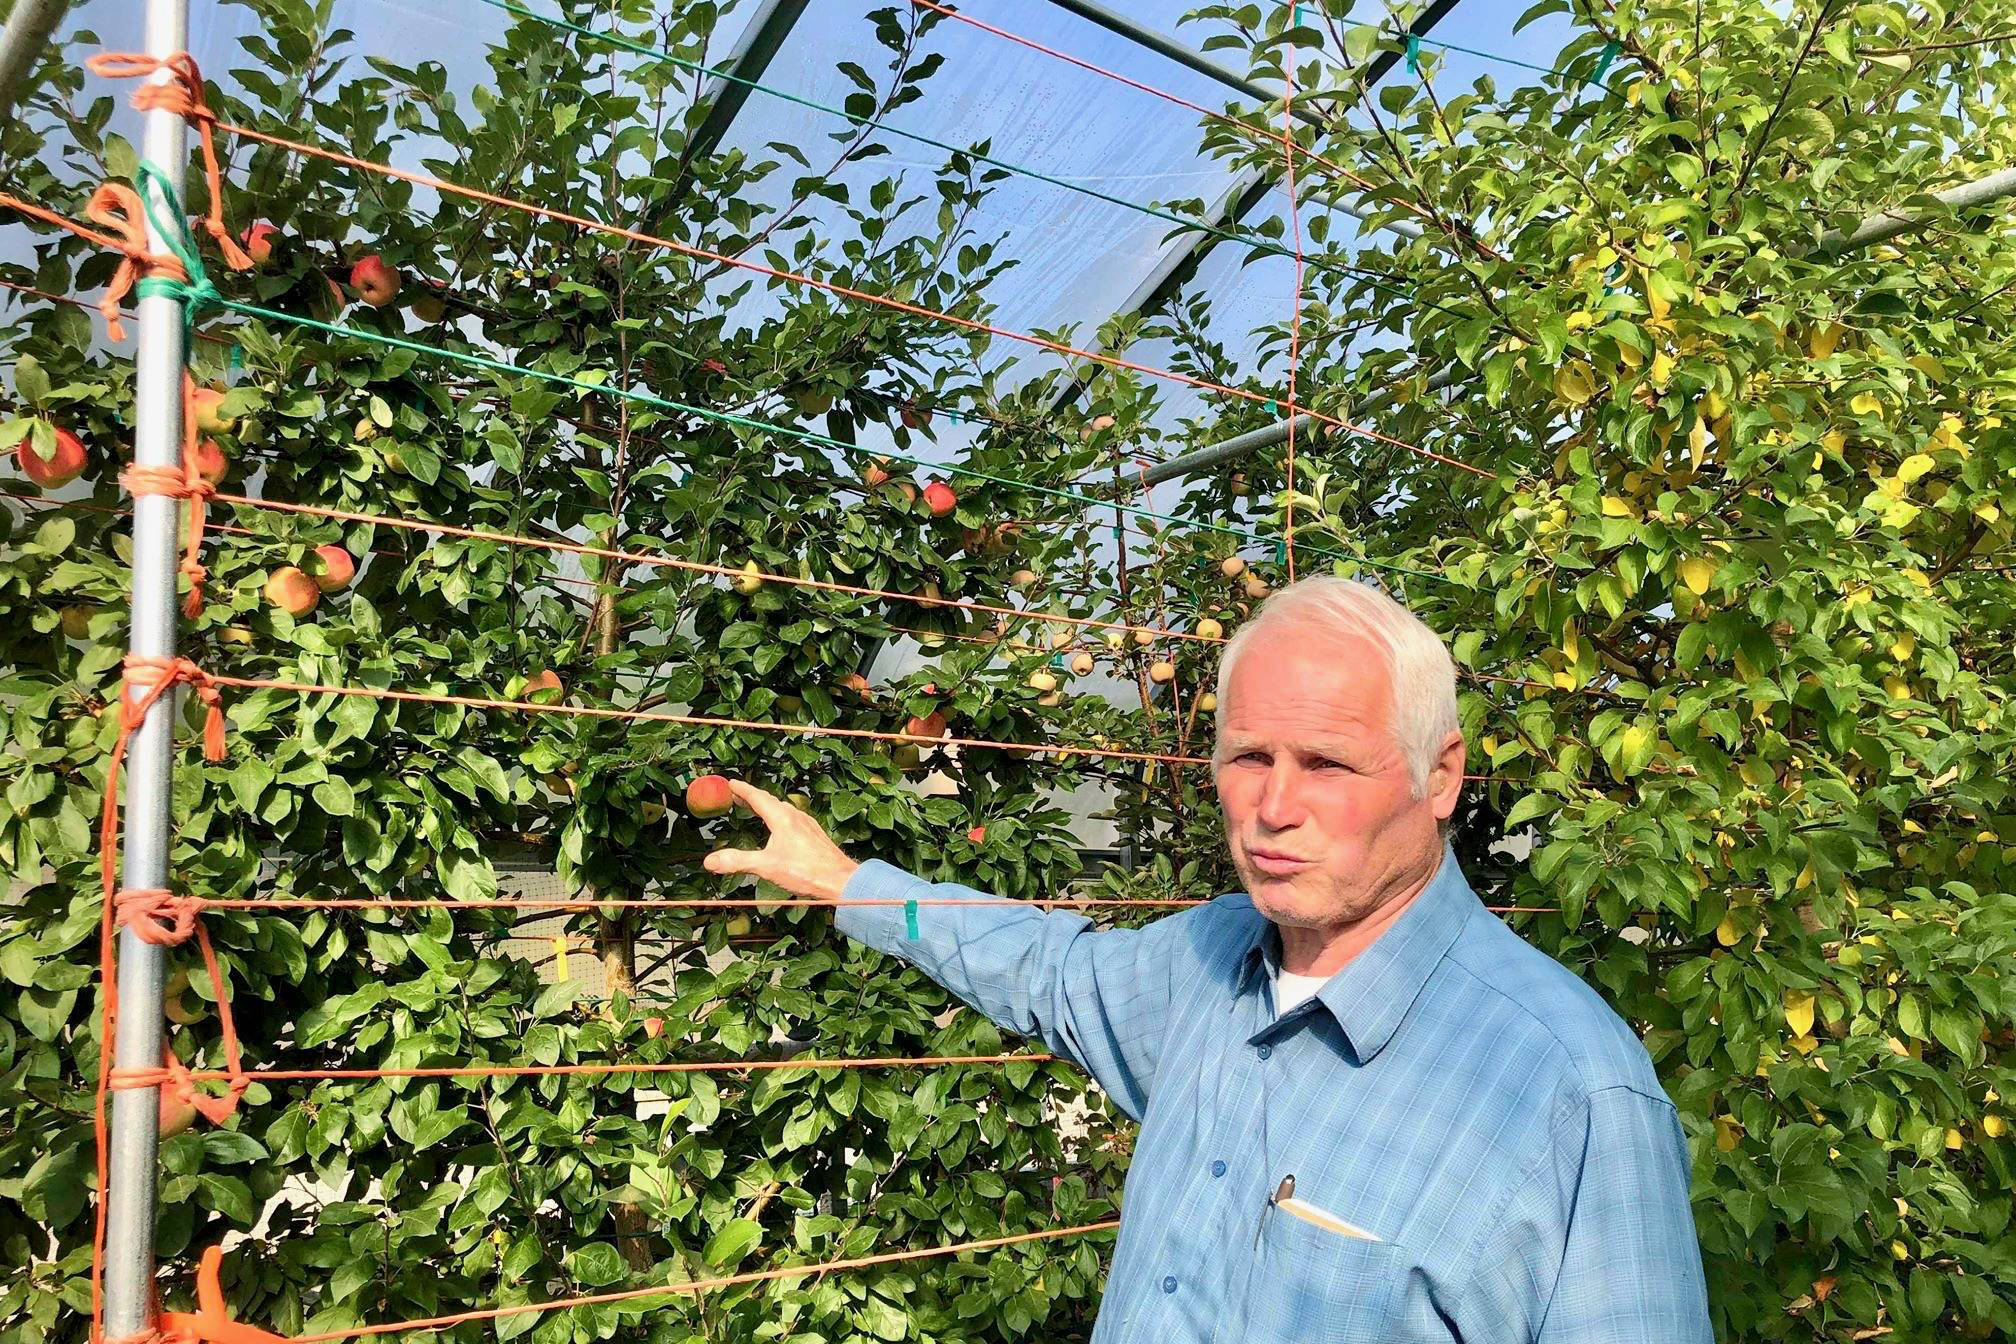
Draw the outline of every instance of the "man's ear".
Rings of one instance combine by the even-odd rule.
[[[1452,732],[1443,743],[1432,767],[1427,783],[1427,799],[1438,822],[1447,822],[1453,815],[1463,786],[1467,753],[1466,745],[1460,732]]]

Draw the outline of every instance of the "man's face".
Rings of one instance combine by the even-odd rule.
[[[1390,728],[1392,686],[1377,649],[1361,637],[1310,638],[1302,631],[1275,629],[1260,633],[1242,653],[1228,685],[1216,780],[1226,819],[1231,856],[1257,908],[1278,926],[1327,930],[1355,923],[1426,878],[1441,855],[1436,799],[1446,788],[1446,766],[1439,763],[1425,798],[1413,798],[1409,768]]]

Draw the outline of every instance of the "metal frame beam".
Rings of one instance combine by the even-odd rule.
[[[1216,235],[1200,232],[1174,239],[1122,303],[1113,310],[1108,320],[1132,313],[1148,313],[1160,308],[1195,274]],[[1214,227],[1228,230],[1274,188],[1276,178],[1252,167],[1238,173],[1205,216]],[[1092,375],[1089,371],[1073,377],[1052,398],[1045,410],[1053,412],[1067,405],[1083,393]],[[1086,348],[1101,353],[1104,343],[1095,336]]]
[[[46,48],[50,38],[70,7],[70,0],[16,0],[0,38],[0,123],[11,119],[15,105]]]
[[[715,78],[701,97],[709,110],[689,142],[688,159],[698,159],[712,154],[753,92],[748,82],[759,81],[809,4],[809,0],[762,0],[762,5],[752,17],[722,68],[736,79]]]
[[[1266,88],[1094,0],[1051,0],[1052,4],[1256,100],[1267,103],[1276,96]],[[1111,317],[1156,311],[1193,277],[1207,254],[1223,237],[1219,234],[1200,232],[1180,241],[1160,259]],[[1212,224],[1224,232],[1235,232],[1242,221],[1279,183],[1279,174],[1250,168],[1237,175],[1208,215]],[[1356,78],[1359,86],[1369,89],[1399,60],[1399,51],[1380,51]],[[1408,27],[1415,36],[1427,34],[1459,0],[1436,0]],[[1047,407],[1053,412],[1073,402],[1084,390],[1086,379],[1079,376],[1063,386]],[[1396,219],[1376,225],[1411,239],[1421,236],[1420,225]],[[1318,127],[1328,124],[1322,115],[1299,103],[1293,110],[1297,119]],[[1348,203],[1338,207],[1362,221],[1366,216]]]
[[[1164,462],[1145,473],[1149,485],[1196,473],[1281,442],[1287,437],[1288,420],[1202,447]],[[1931,217],[1891,210],[1871,214],[1845,233],[1837,230],[1827,232],[1806,256],[1834,255],[1883,241],[1936,221]],[[1947,210],[1961,210],[2016,196],[2016,167],[1933,193],[1931,198]],[[1464,371],[1453,365],[1433,373],[1422,386],[1423,393],[1439,392],[1459,380]],[[1297,417],[1298,433],[1309,423],[1306,417]]]

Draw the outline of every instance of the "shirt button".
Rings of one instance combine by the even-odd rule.
[[[1227,1170],[1227,1164],[1222,1160],[1214,1160],[1210,1166],[1210,1172],[1213,1177],[1223,1177]]]
[[[1264,1061],[1271,1057],[1272,1050],[1270,1045],[1263,1045],[1258,1048],[1257,1054],[1259,1059]]]
[[[1177,1279],[1173,1276],[1167,1276],[1162,1282],[1162,1287],[1165,1294],[1172,1294],[1177,1291],[1178,1283]]]

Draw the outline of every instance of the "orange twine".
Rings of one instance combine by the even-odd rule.
[[[179,467],[129,465],[121,472],[120,483],[132,496],[159,495],[189,499],[189,524],[180,572],[190,578],[190,589],[181,608],[184,618],[194,620],[201,614],[208,571],[200,559],[207,520],[207,502],[218,493],[214,484],[200,473],[195,398],[196,387],[192,376],[185,370],[183,377],[182,438]]]
[[[98,1178],[91,1284],[92,1336],[102,1338],[102,1281],[106,1226],[109,1134],[105,1110],[112,1081],[118,1007],[115,927],[132,927],[137,937],[157,946],[196,934],[215,988],[229,1067],[234,1077],[228,1100],[197,1096],[191,1079],[169,1080],[177,1095],[213,1118],[227,1117],[244,1087],[234,1081],[243,1071],[220,968],[206,934],[186,898],[177,898],[163,889],[141,888],[121,891],[117,885],[118,787],[130,741],[161,697],[178,683],[191,683],[208,706],[205,734],[206,758],[214,762],[224,759],[224,730],[219,693],[207,674],[189,659],[128,655],[125,660],[118,734],[109,758],[99,840],[103,897],[100,936],[101,970],[101,1018],[94,1124]]]
[[[204,158],[209,200],[203,225],[216,242],[228,266],[235,270],[249,270],[254,263],[231,236],[223,218],[223,180],[212,136],[218,119],[206,100],[203,79],[194,58],[187,52],[178,52],[164,60],[137,53],[105,53],[91,56],[85,64],[91,72],[105,78],[146,78],[164,69],[173,77],[167,82],[143,85],[135,92],[131,104],[140,111],[164,110],[183,118],[197,130]]]

